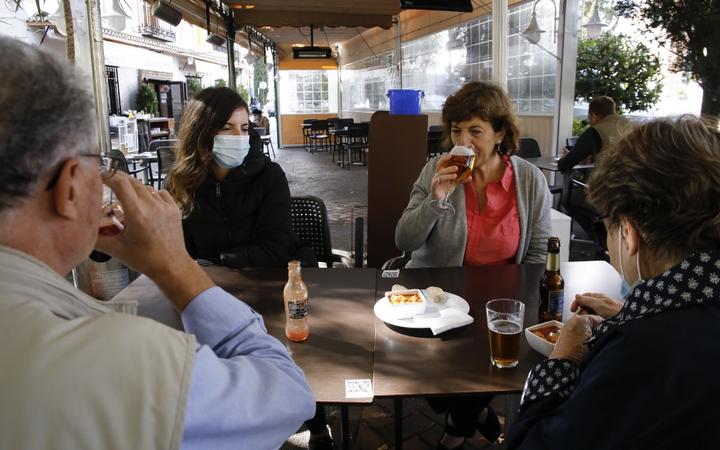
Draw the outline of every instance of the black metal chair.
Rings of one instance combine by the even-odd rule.
[[[429,159],[433,157],[441,154],[446,151],[442,145],[443,127],[435,125],[429,127],[427,135],[427,158]]]
[[[316,151],[329,151],[330,137],[328,120],[316,120],[310,124],[310,152],[313,153]]]
[[[524,159],[541,157],[542,155],[538,142],[533,138],[519,138],[519,147],[516,155]],[[551,194],[561,194],[563,190],[563,185],[548,185]]]
[[[410,255],[404,253],[403,255],[391,258],[384,262],[382,266],[381,265],[381,270],[393,270],[400,269],[404,268],[410,259]]]
[[[356,161],[366,166],[367,162],[366,154],[369,146],[369,123],[358,123],[348,127],[347,135],[342,145],[342,150],[340,154],[340,166],[345,168],[345,154],[347,151],[348,159],[347,167],[349,170]]]
[[[342,263],[343,259],[341,256],[333,253],[329,226],[327,216],[327,210],[322,199],[314,196],[301,196],[299,197],[291,197],[290,202],[290,211],[291,227],[294,233],[303,241],[311,245],[315,251],[317,261],[325,263],[328,268],[332,268],[334,263]]]
[[[162,140],[156,140],[151,142],[149,152],[156,152],[157,162],[157,171],[152,171],[151,167],[149,171],[150,175],[148,182],[151,184],[156,184],[157,189],[161,189],[166,175],[174,165],[176,161],[177,153],[176,147],[179,143],[179,140],[175,139],[164,139]]]
[[[587,203],[586,198],[588,187],[584,182],[574,178],[568,173],[565,180],[562,199],[562,206],[565,211],[580,227],[590,239],[589,240],[579,239],[573,236],[570,243],[590,244],[594,247],[596,258],[607,260],[606,229],[603,221],[599,214]]]
[[[311,145],[310,138],[311,129],[310,125],[318,119],[305,119],[302,126],[303,138],[303,146],[306,151],[310,151],[310,143]]]
[[[254,127],[254,129],[259,135],[261,139],[263,146],[263,151],[269,158],[272,150],[272,158],[276,158],[273,144],[272,143],[271,138],[269,134],[269,130],[264,127]]]
[[[524,159],[531,158],[540,157],[542,156],[538,142],[533,138],[520,138],[519,143],[519,147],[516,155]]]
[[[136,178],[138,173],[143,172],[146,168],[134,169],[130,169],[126,158],[124,154],[119,150],[115,149],[111,149],[108,156],[111,166],[115,169],[126,173]]]

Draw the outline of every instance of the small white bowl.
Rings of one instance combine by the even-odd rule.
[[[547,357],[548,357],[556,345],[534,334],[532,331],[543,328],[549,325],[556,325],[561,331],[564,323],[554,320],[538,324],[525,328],[525,333],[526,339],[532,348]]]
[[[421,290],[417,289],[410,289],[406,290],[387,291],[385,294],[389,307],[387,309],[388,313],[395,319],[401,319],[413,317],[423,313],[427,306],[427,301]],[[397,295],[399,294],[417,294],[421,301],[413,303],[393,304],[390,301],[390,295]]]

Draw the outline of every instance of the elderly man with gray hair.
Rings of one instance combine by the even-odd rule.
[[[5,62],[0,90],[0,315],[0,448],[15,449],[275,449],[315,411],[315,401],[303,374],[279,342],[267,334],[261,318],[246,305],[215,285],[185,251],[179,211],[169,193],[145,186],[123,174],[102,171],[91,96],[74,80],[78,78],[68,67],[43,51],[7,38],[0,38],[0,60]],[[182,333],[148,319],[114,313],[70,285],[63,277],[95,248],[112,255],[151,278],[180,312],[186,333]],[[125,212],[123,232],[99,236],[103,183],[114,191]]]

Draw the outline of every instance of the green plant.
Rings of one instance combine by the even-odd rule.
[[[643,111],[653,106],[659,98],[662,88],[662,76],[659,58],[643,44],[630,41],[626,36],[605,33],[598,38],[580,41],[578,45],[575,99],[590,102],[595,96],[604,95],[612,97],[620,111]]]
[[[588,126],[587,122],[584,123],[584,121],[580,119],[574,117],[572,127],[572,132],[573,136],[578,136],[581,134],[586,130]]]
[[[702,114],[720,116],[720,71],[717,64],[720,59],[720,27],[717,20],[720,15],[720,2],[715,0],[672,1],[666,0],[618,0],[614,7],[620,15],[639,20],[643,25],[648,36],[654,36],[657,41],[675,55],[672,69],[681,72],[690,72],[703,89]]]
[[[248,89],[244,86],[240,84],[238,84],[236,90],[241,97],[245,100],[245,102],[249,104],[249,93]]]
[[[218,87],[227,87],[227,83],[226,80],[222,79],[216,79],[215,82],[215,86]]]
[[[199,79],[194,77],[187,77],[187,90],[189,99],[192,99],[202,88],[201,84]]]
[[[139,111],[143,111],[148,114],[159,115],[159,104],[156,92],[150,85],[143,83],[139,86],[136,98],[136,109]]]

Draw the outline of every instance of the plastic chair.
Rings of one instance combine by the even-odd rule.
[[[290,202],[290,211],[291,227],[294,233],[302,240],[312,245],[316,255],[317,261],[325,263],[328,268],[332,268],[334,263],[339,263],[343,262],[343,258],[339,255],[333,253],[329,226],[327,216],[327,211],[323,200],[314,196],[302,196],[298,197],[291,197]]]

